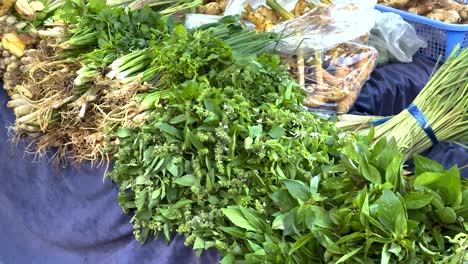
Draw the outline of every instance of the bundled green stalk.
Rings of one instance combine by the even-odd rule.
[[[375,142],[382,138],[395,138],[401,151],[405,152],[405,159],[409,159],[416,153],[420,153],[436,143],[428,135],[415,118],[409,111],[417,111],[416,106],[427,120],[426,130],[430,126],[439,142],[452,141],[468,142],[468,48],[460,51],[459,55],[454,52],[434,75],[430,79],[426,86],[414,100],[412,109],[407,109],[382,124],[375,127]],[[337,125],[344,128],[349,125],[349,122],[342,122]],[[362,122],[364,127],[368,127],[368,120]],[[364,133],[368,133],[369,129],[360,130]],[[350,126],[356,128],[356,124]],[[416,114],[418,117],[422,114]],[[370,117],[362,117],[367,119]]]
[[[138,9],[147,6],[152,7],[158,10],[162,10],[161,14],[165,15],[169,15],[177,13],[182,12],[195,8],[200,5],[203,4],[203,0],[107,0],[106,4],[112,7],[119,6],[124,7],[122,6],[127,6],[131,9]]]

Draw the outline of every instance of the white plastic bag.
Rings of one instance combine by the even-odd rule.
[[[376,16],[376,25],[371,31],[371,35],[369,39],[369,45],[373,46],[380,52],[379,60],[379,64],[384,64],[390,61],[393,62],[400,62],[407,63],[411,62],[414,55],[419,49],[427,47],[427,42],[418,37],[414,27],[402,19],[400,15],[392,13],[381,13],[375,10]]]
[[[197,28],[198,27],[207,24],[216,22],[220,20],[223,16],[212,15],[200,14],[187,14],[186,16],[185,23],[185,27],[189,29]]]

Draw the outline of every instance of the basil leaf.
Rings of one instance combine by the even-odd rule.
[[[444,170],[443,166],[439,163],[419,155],[414,155],[413,159],[415,166],[415,174],[418,175],[422,174],[426,172],[442,173]]]
[[[426,206],[426,205],[430,204],[433,198],[433,195],[428,193],[412,192],[405,195],[404,198],[406,206],[409,209],[419,209]]]
[[[176,184],[189,187],[194,186],[199,187],[200,185],[199,180],[196,176],[191,174],[188,174],[174,180],[174,181]]]
[[[385,227],[389,231],[397,233],[397,235],[404,234],[406,233],[406,216],[405,211],[403,205],[396,195],[389,189],[385,189],[382,194],[378,201],[370,207],[375,206],[375,211],[379,220]]]
[[[251,138],[255,138],[259,136],[262,131],[262,127],[258,126],[254,126],[250,127],[249,133],[249,137]]]
[[[294,252],[303,247],[308,243],[316,237],[312,234],[314,233],[310,233],[306,235],[299,239],[291,245],[291,248],[289,252],[289,255],[292,255]]]
[[[415,186],[422,186],[429,185],[440,180],[440,179],[445,175],[441,173],[429,172],[425,172],[427,173],[423,173],[417,176],[414,183]]]
[[[281,137],[285,134],[285,129],[282,128],[278,126],[275,126],[270,130],[269,134],[273,139],[277,139]]]
[[[256,212],[248,208],[245,208],[241,206],[239,208],[242,213],[247,221],[253,226],[256,228],[257,232],[259,231],[262,232],[265,230],[266,226],[266,224],[262,222],[261,218],[262,216],[261,215],[257,215]]]
[[[120,138],[126,138],[130,136],[130,131],[127,129],[120,129],[115,135]]]
[[[300,181],[288,179],[285,179],[281,181],[286,187],[288,191],[291,196],[299,201],[305,202],[309,200],[311,198],[310,195],[310,190],[306,185],[306,184]]]
[[[193,248],[194,250],[199,249],[203,249],[205,248],[205,244],[204,240],[198,237],[197,236],[193,245]]]
[[[221,264],[234,264],[235,262],[235,256],[232,254],[227,254],[227,255],[223,257],[220,263]]]
[[[241,212],[240,212],[235,209],[231,208],[224,208],[222,209],[221,209],[224,215],[235,225],[239,227],[243,228],[247,230],[254,231],[257,229],[247,221],[244,217]]]
[[[237,227],[220,227],[219,229],[229,234],[239,238],[245,238],[245,231]]]
[[[270,197],[275,203],[279,208],[285,211],[289,211],[293,208],[298,204],[296,200],[291,196],[287,190],[281,189],[277,191],[271,194],[270,193]]]
[[[166,123],[162,123],[158,125],[157,124],[157,128],[166,133],[179,139],[182,139],[182,133],[176,128]]]
[[[359,247],[344,255],[339,259],[338,260],[336,263],[339,264],[337,263],[342,263],[346,261],[350,258],[358,253],[363,247]]]

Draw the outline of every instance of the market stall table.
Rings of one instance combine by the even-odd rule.
[[[184,239],[179,236],[168,246],[163,239],[149,240],[146,244],[142,245],[134,239],[129,216],[123,214],[117,202],[117,190],[111,181],[103,178],[105,168],[91,168],[88,164],[78,168],[53,168],[46,157],[32,161],[32,156],[24,153],[26,143],[21,143],[15,146],[11,143],[11,135],[8,128],[14,121],[14,116],[10,109],[6,108],[7,96],[4,90],[0,88],[0,255],[0,264],[15,263],[127,263],[188,264],[197,263],[210,264],[219,262],[219,257],[215,251],[204,252],[199,259],[190,248],[184,246]],[[376,69],[371,78],[365,85],[351,113],[371,115],[391,115],[396,114],[409,105],[427,81],[434,67],[434,63],[422,57],[416,57],[412,64],[392,64]],[[423,154],[428,157],[435,159],[448,168],[456,164],[461,167],[468,164],[468,150],[453,143],[442,143]],[[468,170],[464,168],[461,172],[463,177],[468,177]]]

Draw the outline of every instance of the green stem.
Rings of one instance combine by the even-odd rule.
[[[294,15],[285,9],[275,0],[267,0],[266,2],[269,7],[274,11],[280,15],[280,16],[286,20],[290,20],[295,18]]]

